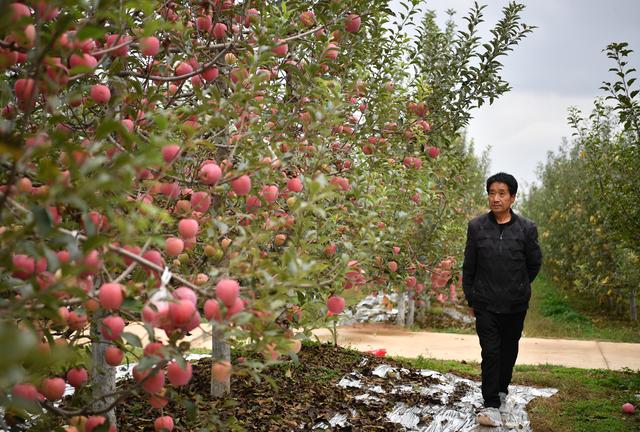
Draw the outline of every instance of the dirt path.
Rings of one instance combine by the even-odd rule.
[[[338,343],[363,351],[383,348],[387,350],[387,354],[408,357],[422,357],[451,360],[481,361],[480,346],[476,335],[426,332],[411,332],[397,327],[367,324],[340,328]],[[640,370],[640,344],[558,339],[521,338],[517,364],[526,364],[530,365],[547,364],[581,368],[613,369],[617,370],[625,368]],[[314,333],[323,341],[332,339],[328,330],[319,330]]]
[[[476,335],[426,332],[413,332],[393,326],[376,324],[362,324],[338,328],[338,343],[342,346],[348,346],[361,351],[365,351],[384,348],[389,356],[400,356],[414,358],[420,356],[437,359],[450,360],[480,361],[480,346]],[[640,344],[557,339],[521,338],[520,349],[517,363],[530,365],[547,364],[590,369],[594,368],[619,370],[625,368],[640,370]],[[209,348],[211,344],[208,325],[194,330],[189,338],[194,348]],[[143,327],[138,324],[131,324],[126,331],[137,333],[145,342],[147,338]],[[331,340],[330,332],[325,329],[318,329],[314,333],[322,342]]]

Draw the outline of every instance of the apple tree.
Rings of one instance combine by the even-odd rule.
[[[189,383],[193,367],[184,357],[191,347],[186,337],[211,322],[212,348],[211,394],[217,398],[229,392],[232,372],[259,375],[263,367],[285,355],[294,356],[311,329],[377,284],[402,281],[409,287],[455,249],[448,245],[459,235],[456,226],[466,209],[473,159],[458,137],[473,105],[504,92],[495,60],[530,30],[519,26],[518,5],[510,5],[497,29],[502,36],[478,73],[463,63],[479,55],[470,34],[466,54],[454,39],[437,47],[454,50],[448,64],[433,63],[434,75],[409,73],[410,65],[427,68],[428,57],[422,57],[404,33],[408,17],[416,15],[418,1],[395,15],[384,1],[196,1],[79,2],[64,0],[7,3],[0,13],[0,108],[0,170],[0,340],[12,350],[0,358],[0,390],[7,423],[15,424],[44,409],[87,431],[100,427],[115,429],[114,409],[132,393],[143,394],[156,410],[183,398],[179,389]],[[135,385],[120,390],[115,387],[115,366],[133,360]],[[230,348],[238,345],[261,356],[232,366]],[[77,389],[72,399],[60,404],[66,382]],[[174,424],[169,416],[159,415],[159,429]],[[463,90],[454,100],[445,95]],[[295,336],[293,325],[305,331]]]

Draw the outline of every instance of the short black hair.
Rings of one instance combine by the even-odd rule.
[[[507,184],[509,191],[510,195],[516,195],[518,189],[518,185],[517,181],[514,176],[503,172],[498,173],[493,175],[488,178],[486,182],[486,189],[488,194],[490,189],[491,184],[496,183],[494,182],[499,182]]]

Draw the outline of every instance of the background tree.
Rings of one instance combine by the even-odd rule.
[[[640,184],[636,172],[640,169],[638,147],[638,91],[635,87],[634,69],[628,67],[626,59],[631,52],[625,43],[613,43],[606,48],[607,56],[616,63],[610,70],[615,73],[617,82],[605,82],[602,88],[608,92],[607,98],[595,100],[593,113],[586,120],[577,109],[570,109],[569,122],[574,131],[574,141],[566,144],[556,153],[549,154],[547,162],[540,170],[541,185],[532,188],[525,202],[525,209],[536,221],[540,221],[542,243],[545,254],[545,265],[556,282],[564,288],[581,293],[619,313],[626,309],[631,320],[637,321],[637,303],[640,274],[638,270],[640,252],[638,248],[640,228],[637,221]],[[614,105],[606,103],[613,100]]]

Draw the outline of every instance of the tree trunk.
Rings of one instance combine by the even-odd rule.
[[[213,330],[212,341],[212,362],[214,363],[217,361],[225,360],[230,362],[230,347],[226,342],[224,338],[224,332],[221,330]],[[213,374],[211,377],[211,396],[215,398],[221,398],[230,392],[230,377],[223,382],[218,381],[214,379]]]
[[[428,305],[427,300],[424,295],[419,298],[423,301],[419,303],[417,303],[415,308],[416,310],[415,314],[416,316],[416,320],[419,322],[424,322],[425,317],[427,310]]]
[[[409,327],[413,326],[414,322],[415,314],[415,296],[410,293],[409,292],[408,307],[408,312],[405,327]]]
[[[429,295],[423,295],[424,304],[423,309],[426,311],[430,311],[431,309],[431,296]]]
[[[630,301],[630,316],[632,321],[638,321],[637,308],[637,289],[633,288],[631,292]]]
[[[405,324],[405,315],[406,313],[405,308],[406,310],[405,303],[405,297],[404,292],[398,292],[398,312],[397,317],[396,324],[400,326],[404,326]]]
[[[104,312],[100,312],[95,315],[90,327],[90,334],[93,341],[91,352],[92,361],[91,370],[92,395],[94,399],[100,398],[102,395],[114,393],[116,389],[116,369],[105,362],[105,352],[109,344],[102,336],[99,330],[99,323],[106,314]],[[92,408],[96,410],[100,410],[113,403],[115,397],[108,397],[99,400],[93,404]],[[116,426],[115,408],[104,414],[112,426]]]

